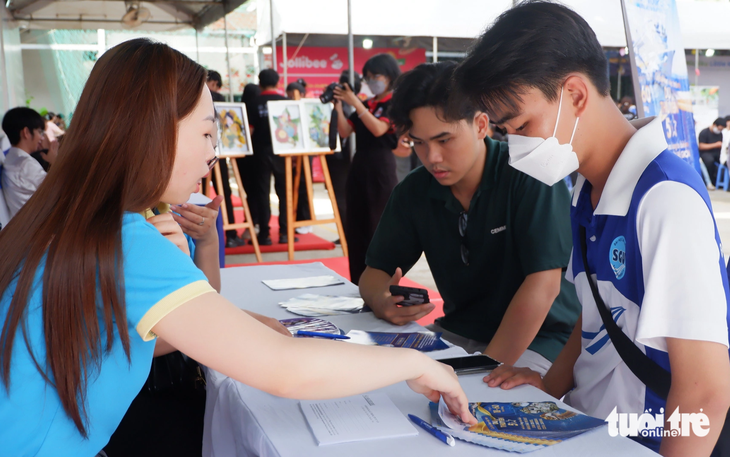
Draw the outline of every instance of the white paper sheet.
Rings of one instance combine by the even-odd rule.
[[[282,290],[299,289],[321,287],[344,284],[344,281],[333,276],[318,276],[314,277],[296,278],[272,280],[262,280],[263,283],[272,290]]]
[[[364,303],[363,299],[359,297],[350,297],[334,296],[311,294],[304,294],[279,303],[283,307],[293,313],[304,316],[314,317],[356,313],[362,310]]]
[[[300,407],[317,441],[320,446],[326,445],[387,438],[410,436],[417,436],[418,432],[405,416],[395,405],[385,393],[371,393],[324,401],[300,401]]]

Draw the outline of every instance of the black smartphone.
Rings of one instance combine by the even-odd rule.
[[[467,374],[492,370],[501,364],[500,363],[485,355],[478,355],[474,356],[468,356],[445,359],[437,360],[440,362],[451,366],[457,374]]]
[[[395,285],[391,285],[389,290],[392,296],[403,296],[404,300],[398,303],[398,305],[405,306],[411,306],[429,303],[428,291],[424,289],[408,287]]]

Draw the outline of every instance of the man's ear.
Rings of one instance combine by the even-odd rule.
[[[26,127],[21,130],[20,135],[20,139],[23,140],[32,140],[33,136],[33,132],[31,131],[29,127]]]
[[[489,118],[486,113],[482,112],[477,112],[474,117],[473,122],[474,126],[476,127],[477,137],[480,140],[484,140],[488,136],[489,130]]]
[[[581,74],[574,73],[568,77],[565,83],[565,89],[571,98],[576,117],[580,117],[584,112],[586,108],[589,95],[589,84],[587,80],[587,77]]]

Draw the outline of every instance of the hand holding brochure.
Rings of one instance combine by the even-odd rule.
[[[368,440],[419,435],[417,431],[385,393],[370,393],[332,400],[318,401],[300,401],[300,407],[317,441],[320,446],[326,445]]]
[[[470,410],[478,420],[478,424],[470,426],[449,412],[448,407],[441,401],[438,405],[431,403],[432,425],[459,439],[488,447],[520,453],[530,452],[559,443],[605,424],[602,420],[560,408],[555,402],[522,402],[506,403],[478,402],[469,404]]]

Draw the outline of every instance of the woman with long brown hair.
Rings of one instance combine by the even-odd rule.
[[[218,132],[204,68],[165,45],[141,39],[126,42],[108,51],[97,62],[84,89],[57,162],[32,198],[0,233],[0,380],[0,439],[3,454],[18,456],[94,455],[104,446],[147,377],[154,350],[160,339],[202,363],[237,380],[279,396],[294,398],[328,398],[350,395],[406,380],[412,389],[436,400],[442,395],[454,412],[471,421],[465,397],[452,370],[416,351],[351,345],[319,340],[286,338],[248,315],[217,294],[191,259],[138,214],[160,202],[184,204],[214,160],[214,141]]]

